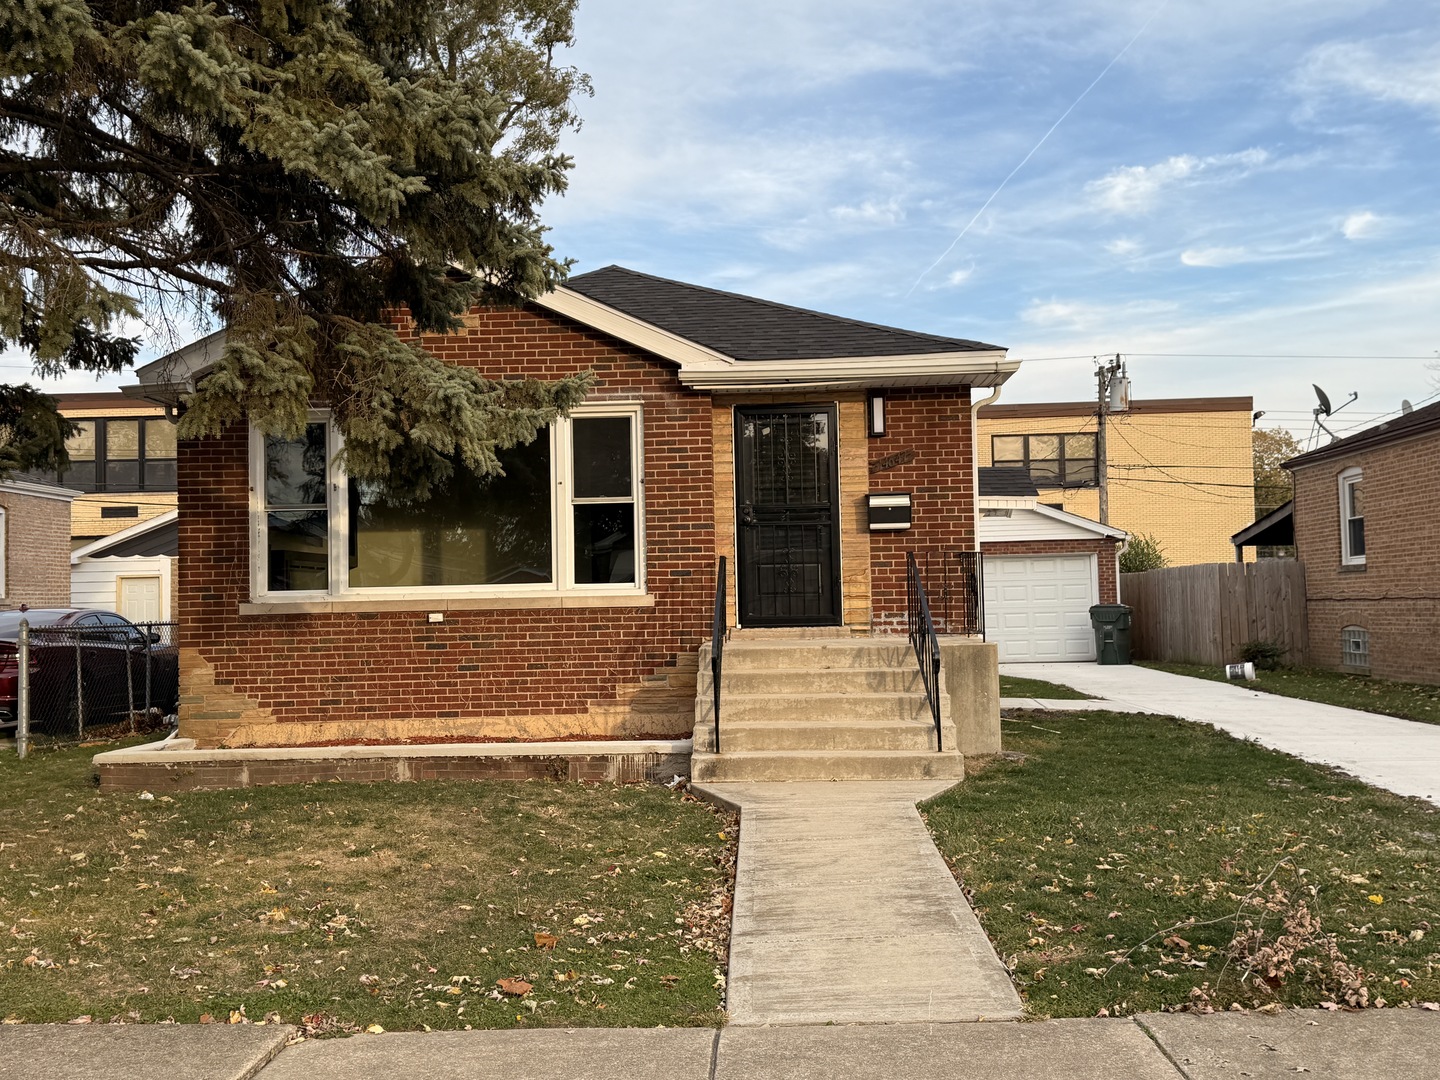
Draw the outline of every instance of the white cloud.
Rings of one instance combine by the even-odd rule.
[[[1139,254],[1143,246],[1135,239],[1128,237],[1118,237],[1105,244],[1105,249],[1108,253],[1119,257],[1128,258]]]
[[[1223,267],[1251,261],[1249,252],[1243,247],[1216,246],[1207,248],[1184,250],[1179,257],[1183,265],[1194,267]]]
[[[1350,214],[1343,222],[1340,229],[1346,239],[1355,240],[1370,238],[1377,234],[1381,230],[1383,219],[1369,210]]]
[[[1177,306],[1170,301],[1145,300],[1116,304],[1095,303],[1082,301],[1050,299],[1045,301],[1033,300],[1020,314],[1021,321],[1037,327],[1067,332],[1096,332],[1108,335],[1140,321],[1156,318],[1177,311]]]
[[[974,270],[973,266],[952,271],[945,279],[946,285],[953,287],[963,285],[973,274]]]
[[[1332,91],[1341,91],[1377,100],[1398,103],[1425,110],[1440,112],[1440,46],[1429,40],[1419,44],[1410,36],[1380,39],[1370,42],[1334,42],[1319,46],[1308,54],[1296,77],[1296,87],[1303,93],[1312,95]]]
[[[1203,178],[1220,181],[1241,178],[1270,162],[1270,154],[1262,148],[1252,148],[1240,152],[1202,157],[1187,154],[1174,156],[1151,166],[1123,166],[1086,185],[1086,190],[1095,206],[1110,213],[1125,215],[1141,214],[1153,209],[1163,191],[1186,182],[1196,182]]]
[[[843,205],[831,207],[830,216],[842,223],[864,225],[894,225],[905,219],[905,213],[897,198],[893,197],[884,201],[866,200],[858,205]]]

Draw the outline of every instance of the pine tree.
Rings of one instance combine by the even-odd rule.
[[[128,319],[157,324],[200,304],[227,328],[223,356],[186,404],[181,437],[212,436],[245,416],[269,434],[297,434],[311,402],[324,401],[345,437],[350,474],[422,497],[460,462],[482,474],[498,469],[494,450],[523,440],[583,397],[589,379],[491,381],[425,353],[414,332],[448,333],[473,304],[509,304],[541,293],[565,277],[537,214],[543,199],[563,191],[571,161],[556,150],[561,132],[579,125],[572,102],[590,90],[587,77],[555,60],[572,39],[574,0],[11,0],[0,6],[0,345],[28,350],[39,373],[121,371],[134,362],[140,342],[122,333]],[[0,470],[45,463],[63,450],[64,424],[41,424],[33,417],[23,432],[14,426]]]

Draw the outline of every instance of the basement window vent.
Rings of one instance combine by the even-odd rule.
[[[114,505],[101,507],[101,519],[125,518],[138,518],[139,507],[135,505]]]
[[[1347,667],[1368,669],[1370,665],[1368,632],[1364,627],[1350,626],[1342,629],[1342,664]]]

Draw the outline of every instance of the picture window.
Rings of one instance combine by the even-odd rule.
[[[992,465],[999,467],[1022,467],[1027,469],[1037,487],[1090,487],[1098,484],[1097,447],[1094,433],[1060,433],[1031,435],[998,435],[992,437]]]

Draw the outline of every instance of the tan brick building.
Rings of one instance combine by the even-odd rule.
[[[12,609],[24,604],[33,607],[64,607],[70,604],[70,550],[71,508],[76,492],[47,484],[25,480],[0,481],[0,546],[3,550],[0,566],[0,608]]]
[[[1288,461],[1295,482],[1294,527],[1298,555],[1305,568],[1310,662],[1319,666],[1408,681],[1440,683],[1440,406],[1439,402]]]
[[[1233,560],[1231,535],[1253,521],[1252,397],[1135,400],[1125,412],[1111,413],[1106,421],[1110,524],[1128,532],[1154,535],[1172,566]],[[1062,402],[1033,404],[998,404],[980,409],[978,453],[981,465],[1026,465],[1036,483],[1043,503],[1090,520],[1099,520],[1096,448],[1096,402]]]
[[[77,547],[118,532],[177,508],[175,425],[160,405],[115,392],[63,395],[57,399],[61,414],[79,425],[80,430],[66,442],[72,465],[63,476],[49,475],[43,478],[83,492],[74,502],[71,523],[71,546]]]

